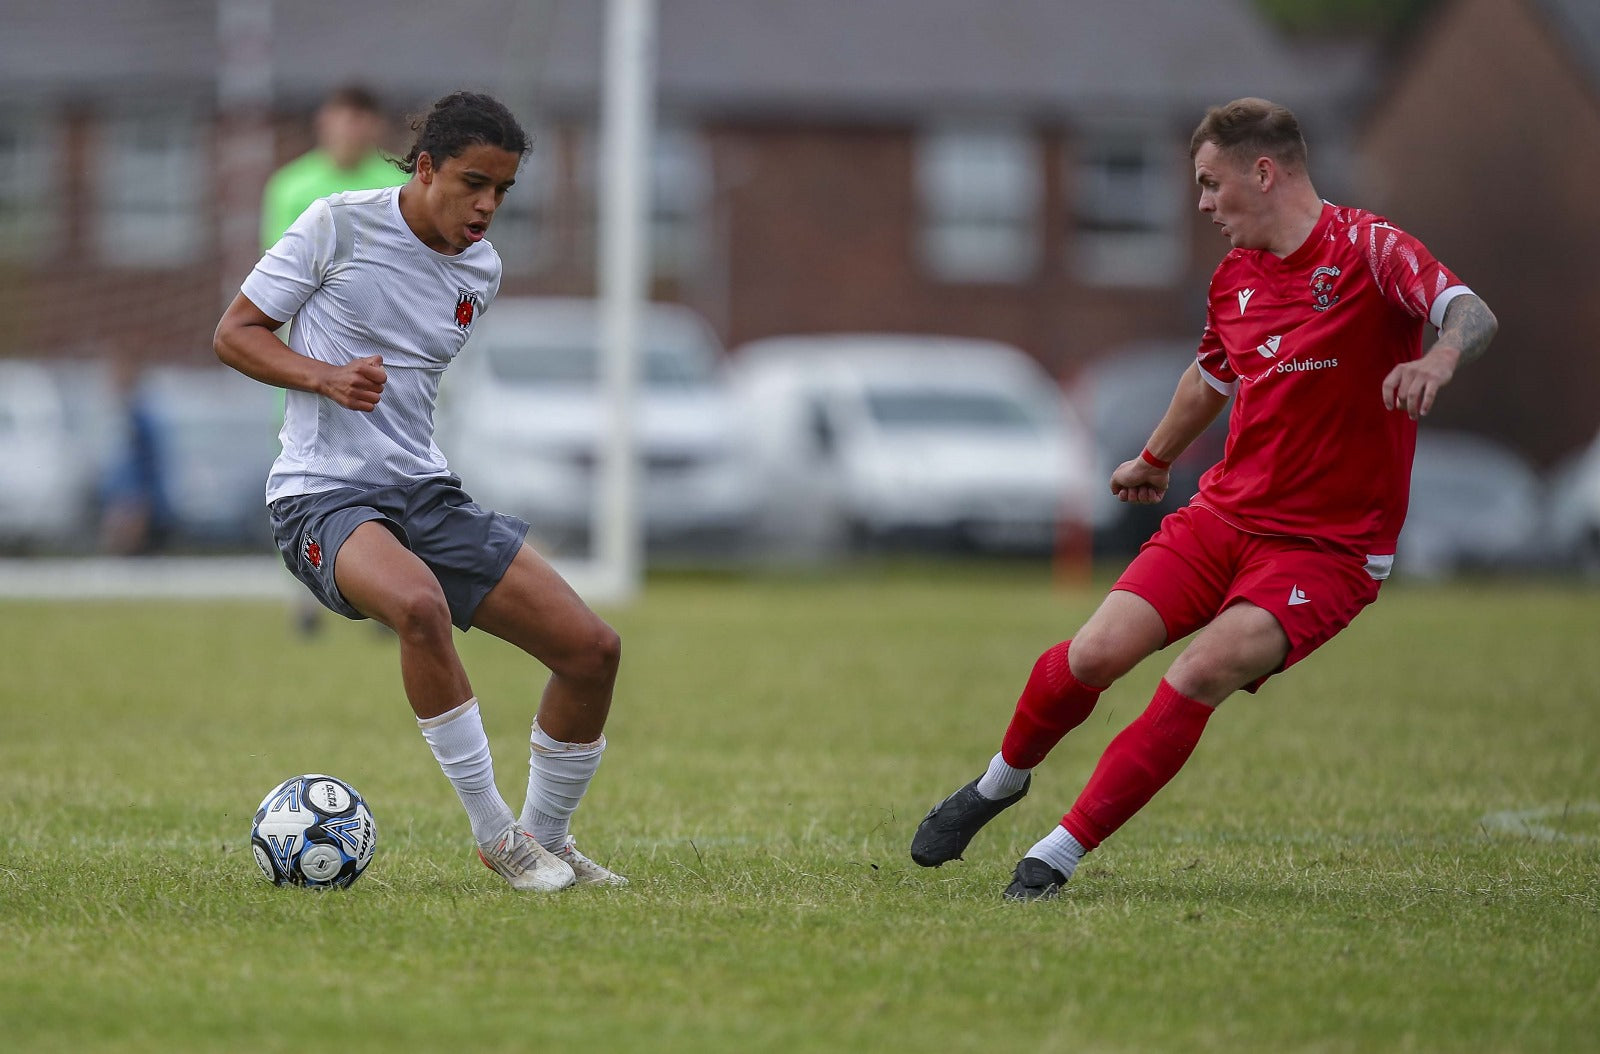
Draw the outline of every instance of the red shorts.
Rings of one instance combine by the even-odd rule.
[[[1237,601],[1246,601],[1271,613],[1285,631],[1291,648],[1278,673],[1296,663],[1341,631],[1367,605],[1376,599],[1381,583],[1370,576],[1361,557],[1324,550],[1308,539],[1250,534],[1231,525],[1208,509],[1187,505],[1164,518],[1158,532],[1147,542],[1112,588],[1130,592],[1150,602],[1165,623],[1168,644],[1190,635]],[[1246,687],[1252,693],[1266,681],[1265,676]]]

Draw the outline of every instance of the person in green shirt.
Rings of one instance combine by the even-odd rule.
[[[314,120],[316,147],[278,169],[269,179],[264,189],[261,212],[261,239],[263,250],[270,248],[313,201],[333,193],[398,186],[409,178],[378,149],[386,128],[386,118],[374,94],[360,85],[346,85],[332,92],[317,110]]]

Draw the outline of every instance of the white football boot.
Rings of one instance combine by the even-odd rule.
[[[514,889],[526,891],[555,892],[573,885],[577,880],[573,866],[567,861],[546,850],[530,835],[513,822],[487,847],[480,846],[479,855],[484,865],[504,877]]]
[[[626,886],[630,883],[627,878],[588,858],[576,848],[575,840],[569,836],[563,845],[555,851],[554,856],[569,865],[575,877],[575,886],[608,886],[617,887]]]

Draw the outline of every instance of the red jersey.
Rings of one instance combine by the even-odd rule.
[[[1217,390],[1234,395],[1224,458],[1203,475],[1195,502],[1250,533],[1298,536],[1367,556],[1373,577],[1386,577],[1407,508],[1417,424],[1404,412],[1384,409],[1381,382],[1396,365],[1420,357],[1424,322],[1440,326],[1447,302],[1468,290],[1414,238],[1370,212],[1327,204],[1306,242],[1285,259],[1264,250],[1232,250],[1217,268],[1210,285],[1207,324],[1197,355],[1202,374]]]

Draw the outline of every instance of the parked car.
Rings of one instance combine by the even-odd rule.
[[[271,536],[264,498],[266,477],[279,448],[277,440],[281,417],[273,389],[229,369],[170,367],[151,368],[143,375],[138,393],[154,422],[160,450],[162,483],[171,518],[169,543],[177,547],[270,550]]]
[[[0,360],[0,548],[50,551],[81,546],[89,535],[92,522],[94,467],[91,453],[71,428],[64,392],[49,368],[35,361]]]
[[[1600,434],[1587,447],[1558,465],[1550,474],[1547,490],[1549,496],[1548,519],[1553,550],[1558,559],[1577,568],[1588,576],[1600,576]]]
[[[1463,570],[1528,568],[1544,559],[1543,487],[1536,472],[1526,460],[1505,445],[1478,434],[1420,428],[1411,478],[1411,498],[1406,522],[1399,539],[1395,563],[1397,577],[1436,577]]]
[[[1092,430],[1100,458],[1097,464],[1094,513],[1095,551],[1100,554],[1130,556],[1155,532],[1163,516],[1188,503],[1197,491],[1200,477],[1221,458],[1225,445],[1229,407],[1173,462],[1167,496],[1156,505],[1123,504],[1109,490],[1109,479],[1116,466],[1138,454],[1168,407],[1185,370],[1195,361],[1196,343],[1181,341],[1146,341],[1116,350],[1080,369],[1068,387],[1073,403]]]
[[[482,319],[441,385],[437,440],[468,492],[484,505],[527,519],[544,542],[557,548],[580,546],[589,535],[599,453],[608,414],[599,386],[599,317],[596,302],[584,298],[499,298]],[[649,303],[641,320],[641,381],[635,420],[640,461],[639,505],[647,542],[655,546],[736,543],[754,516],[757,489],[726,378],[723,348],[703,320],[684,307]]]
[[[745,408],[765,490],[762,536],[771,545],[800,549],[833,548],[845,542],[935,541],[992,550],[1049,550],[1065,522],[1087,522],[1094,460],[1092,441],[1054,379],[1026,354],[1005,344],[959,338],[885,334],[770,337],[745,346],[735,356],[734,383]]]

